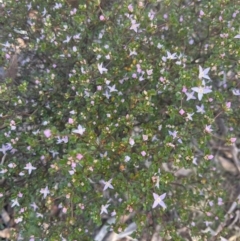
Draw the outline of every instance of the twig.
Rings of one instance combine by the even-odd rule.
[[[221,223],[219,225],[216,231],[214,236],[212,237],[211,241],[215,241],[219,234],[221,233],[225,226],[226,226],[229,214],[231,214],[233,212],[237,205],[237,203],[238,202],[234,201],[226,214],[225,217],[224,221]],[[240,193],[236,199],[237,200],[239,200],[240,198]]]

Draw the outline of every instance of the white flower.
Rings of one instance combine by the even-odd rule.
[[[204,93],[205,94],[212,92],[212,90],[207,87],[203,86],[198,86],[200,87],[195,87],[191,88],[192,90],[198,93],[198,100],[202,101],[201,100],[202,98]]]
[[[110,93],[112,92],[116,92],[117,90],[115,87],[115,85],[111,86],[113,87],[109,86],[108,86]]]
[[[108,70],[106,68],[102,67],[103,63],[99,64],[98,65],[98,69],[101,75],[102,74],[104,73],[102,72],[107,72]]]
[[[192,117],[194,114],[195,113],[187,113],[186,121],[187,119],[187,121],[190,120],[192,121],[193,120]]]
[[[187,95],[187,100],[185,101],[188,101],[192,99],[196,99],[195,95],[194,97],[194,92],[189,93],[189,92],[184,93]]]
[[[125,161],[126,162],[130,161],[131,158],[129,156],[125,156],[124,162]]]
[[[20,205],[17,198],[13,200],[12,199],[12,203],[11,207],[17,206],[21,206]]]
[[[112,181],[112,179],[110,179],[110,180],[106,182],[104,181],[101,182],[105,185],[104,186],[103,191],[107,190],[108,188],[113,189],[114,189],[114,188],[111,183]]]
[[[66,40],[63,41],[63,43],[68,43],[71,39],[72,37],[71,36],[67,36]]]
[[[129,28],[135,31],[135,32],[139,31],[137,29],[140,25],[141,24],[137,24],[136,21],[137,20],[132,20],[131,23],[133,25]]]
[[[73,130],[72,132],[78,134],[83,135],[84,131],[85,133],[85,128],[84,128],[80,125],[78,125],[78,129]]]
[[[167,57],[165,58],[170,59],[172,60],[177,58],[177,57],[176,53],[171,54],[168,50],[167,53]]]
[[[240,94],[240,90],[236,89],[233,89],[232,91],[234,95],[239,96]]]
[[[107,208],[111,205],[109,204],[105,204],[107,205],[103,205],[101,206],[101,210],[100,214],[106,213],[107,215],[108,213]]]
[[[44,187],[46,188],[40,190],[40,193],[43,194],[44,198],[46,198],[46,197],[50,192],[48,188],[48,186]]]
[[[135,142],[131,137],[129,140],[129,143],[132,147],[135,143]]]
[[[200,79],[204,78],[210,80],[209,75],[208,77],[208,73],[210,69],[211,68],[207,68],[203,70],[203,69],[199,64],[199,79]]]
[[[29,161],[29,164],[28,162],[24,168],[26,170],[28,170],[29,176],[31,174],[32,170],[35,170],[37,168],[33,166],[32,165]]]
[[[197,112],[198,113],[204,114],[205,112],[203,103],[201,106],[197,106],[196,104]]]
[[[205,127],[205,131],[208,133],[210,133],[214,130],[211,129],[211,125],[207,125]]]
[[[165,199],[166,194],[167,193],[165,193],[161,195],[159,195],[155,193],[153,193],[154,201],[152,208],[154,208],[158,206],[159,205],[163,207],[165,210],[166,208],[166,206],[164,202],[163,201],[164,197]]]

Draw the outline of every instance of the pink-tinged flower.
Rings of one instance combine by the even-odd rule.
[[[129,12],[133,12],[133,7],[131,3],[129,6],[128,4],[128,8]]]
[[[205,131],[208,133],[210,133],[214,130],[211,129],[211,125],[207,125],[205,127]]]
[[[144,151],[142,151],[141,154],[142,156],[146,156],[146,152]]]
[[[160,81],[163,83],[165,82],[165,78],[164,77],[160,77],[159,80]]]
[[[136,21],[137,20],[132,20],[131,24],[132,24],[130,28],[130,30],[134,30],[135,32],[139,31],[137,29],[140,25],[141,24],[137,24]]]
[[[132,147],[135,143],[134,139],[130,138],[129,141],[129,143]]]
[[[77,10],[75,7],[74,9],[70,11],[71,16],[72,15],[76,14]]]
[[[226,108],[229,109],[231,108],[231,102],[227,102],[226,104]]]
[[[152,10],[150,10],[150,12],[148,14],[149,19],[152,21],[154,18],[156,13]]]
[[[72,161],[71,166],[73,169],[76,168],[76,164],[77,163],[73,162]]]
[[[148,75],[152,75],[153,71],[153,69],[149,69],[151,70],[146,70],[147,74]]]
[[[180,115],[183,115],[185,112],[182,108],[179,112]]]
[[[165,210],[166,208],[166,206],[164,202],[163,201],[166,195],[166,193],[165,193],[161,195],[159,195],[155,193],[153,193],[154,201],[152,208],[154,208],[158,206],[159,205],[163,207]]]
[[[200,10],[199,15],[202,16],[206,14],[202,11],[204,10]]]
[[[142,135],[143,140],[146,141],[148,140],[148,135]]]
[[[30,241],[35,241],[35,239],[33,235],[32,235],[29,240]]]
[[[219,206],[223,205],[223,201],[222,198],[218,198],[218,204]]]
[[[214,205],[213,202],[213,201],[209,201],[208,203],[210,204],[208,205],[212,207]]]
[[[19,217],[14,220],[16,222],[14,223],[18,223],[22,222],[23,218],[21,215],[20,217]],[[35,240],[31,238],[29,241],[35,241]]]
[[[73,124],[74,122],[75,121],[71,118],[69,118],[68,121],[69,124]]]
[[[51,135],[51,131],[52,130],[48,129],[44,131],[44,136],[45,134],[46,138],[49,138]]]
[[[24,213],[25,212],[25,208],[21,208],[19,212],[20,213]]]
[[[102,86],[97,86],[97,90],[100,91],[102,88]]]
[[[100,15],[99,19],[101,20],[99,21],[104,21],[105,19],[106,18],[102,15]]]
[[[214,158],[214,156],[212,155],[207,155],[207,159],[210,160]]]
[[[114,216],[116,216],[116,211],[114,210],[111,214],[112,218]]]
[[[80,203],[79,205],[78,203],[79,208],[81,208],[83,210],[85,208],[84,204]]]
[[[231,139],[230,137],[230,142],[233,143],[235,143],[237,138],[232,137]]]
[[[79,161],[80,160],[83,158],[83,155],[79,153],[78,153],[76,157]]]
[[[184,93],[188,92],[187,91],[187,90],[186,86],[183,86],[182,91]]]
[[[24,196],[23,195],[20,191],[18,194],[19,199],[20,198]]]

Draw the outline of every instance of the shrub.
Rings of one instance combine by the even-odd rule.
[[[39,1],[26,2],[9,0],[1,4],[1,22],[2,62],[4,66],[0,88],[1,98],[0,114],[1,118],[1,202],[2,206],[10,202],[14,210],[14,218],[18,232],[26,239],[34,236],[38,240],[59,240],[60,236],[72,240],[92,240],[97,226],[101,225],[103,218],[114,216],[116,220],[112,227],[118,234],[127,226],[119,220],[125,215],[131,215],[137,226],[135,237],[141,236],[142,232],[153,233],[158,223],[161,228],[160,235],[175,240],[186,240],[178,233],[183,227],[190,236],[199,236],[200,241],[209,236],[209,232],[202,232],[211,221],[216,229],[224,217],[224,208],[218,206],[219,198],[225,199],[225,192],[222,188],[222,177],[214,166],[214,155],[209,148],[209,141],[217,136],[230,145],[234,143],[238,131],[239,71],[238,59],[239,51],[237,2],[225,0],[201,1],[127,1],[94,0],[90,1]],[[232,131],[223,131],[225,126]]]

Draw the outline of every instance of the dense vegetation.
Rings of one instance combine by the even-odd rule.
[[[216,145],[235,146],[239,131],[239,83],[239,52],[240,46],[238,1],[222,0],[176,0],[114,1],[108,0],[50,1],[24,1],[8,0],[0,4],[1,79],[0,84],[0,148],[1,168],[0,202],[2,207],[11,204],[13,221],[2,226],[11,228],[16,237],[21,235],[24,239],[47,240],[92,240],[103,220],[113,216],[117,219],[110,225],[116,233],[121,233],[127,226],[127,222],[121,222],[123,216],[130,216],[137,228],[132,237],[140,237],[145,233],[152,235],[158,226],[158,235],[172,240],[186,240],[186,235],[202,241],[211,236],[227,237],[230,232],[223,228],[213,235],[207,228],[212,223],[211,229],[216,230],[223,221],[229,204],[223,186],[225,182],[224,175],[214,166],[217,152],[210,148],[213,138]]]

